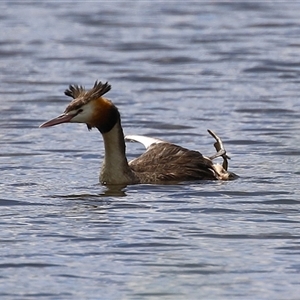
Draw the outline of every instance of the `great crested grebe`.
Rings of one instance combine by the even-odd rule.
[[[40,127],[48,127],[67,122],[76,123],[85,123],[89,130],[95,127],[99,130],[103,137],[104,142],[105,154],[100,176],[100,182],[105,185],[122,184],[155,183],[162,183],[170,181],[209,180],[227,180],[237,178],[235,174],[227,171],[228,164],[227,161],[228,157],[221,140],[214,132],[207,130],[216,140],[215,146],[217,153],[210,157],[203,156],[200,152],[189,150],[177,145],[158,139],[142,136],[132,135],[124,138],[123,130],[121,124],[120,114],[116,106],[110,101],[102,96],[112,88],[109,84],[96,81],[92,89],[87,91],[83,86],[70,85],[64,94],[73,98],[71,102],[66,108],[63,114],[40,125]],[[125,152],[125,140],[141,142],[146,148],[146,151],[139,157],[133,160],[128,163]],[[223,159],[223,164],[214,164],[213,159],[221,156]]]

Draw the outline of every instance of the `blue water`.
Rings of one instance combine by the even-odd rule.
[[[79,2],[17,2],[5,1],[0,3],[0,174],[0,210],[0,299],[290,299],[300,299],[300,191],[299,184],[300,104],[299,100],[300,64],[300,4],[295,2],[206,2],[131,1]],[[112,89],[107,96],[116,104],[121,112],[125,134],[140,134],[162,138],[209,155],[214,153],[213,140],[205,130],[212,129],[221,137],[231,158],[229,168],[241,177],[237,180],[228,182],[193,182],[174,185],[141,185],[127,186],[121,191],[108,190],[97,182],[104,151],[101,136],[96,130],[88,132],[84,124],[66,124],[46,129],[37,128],[41,123],[62,113],[70,99],[62,94],[69,84],[80,84],[90,88],[96,79],[110,82]],[[137,144],[127,144],[127,154],[130,160],[142,153],[143,147]]]

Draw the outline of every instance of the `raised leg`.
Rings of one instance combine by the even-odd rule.
[[[227,171],[228,167],[228,159],[230,159],[230,158],[226,153],[226,151],[223,145],[223,143],[221,139],[212,131],[208,129],[209,134],[213,137],[214,137],[216,141],[214,144],[215,150],[216,148],[217,153],[210,157],[208,157],[212,160],[218,157],[222,157],[223,159],[223,165],[222,163],[223,168]]]

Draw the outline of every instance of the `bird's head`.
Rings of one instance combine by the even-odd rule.
[[[58,124],[71,122],[72,123],[85,123],[90,130],[94,127],[99,129],[101,133],[109,132],[119,119],[120,117],[118,110],[114,104],[102,96],[112,88],[106,81],[105,85],[100,82],[96,81],[92,89],[87,90],[81,86],[74,85],[70,85],[68,89],[65,91],[65,95],[72,97],[73,99],[70,104],[66,108],[64,113],[40,125],[41,128],[53,126]]]

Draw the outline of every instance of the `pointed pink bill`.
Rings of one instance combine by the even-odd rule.
[[[48,127],[63,123],[70,122],[70,121],[74,116],[75,115],[62,114],[57,117],[50,120],[40,125],[39,127],[42,128]]]

